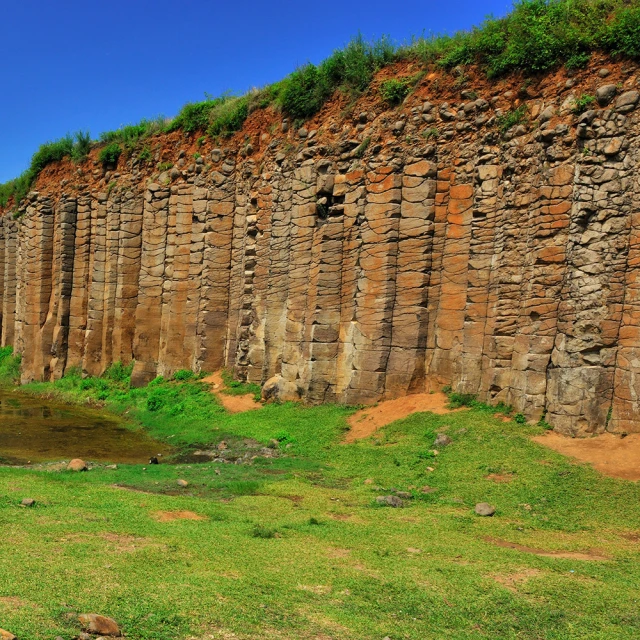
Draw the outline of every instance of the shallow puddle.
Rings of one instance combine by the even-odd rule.
[[[117,419],[94,410],[73,406],[63,405],[39,398],[0,389],[0,464],[21,464],[79,458],[89,461],[129,463],[147,463],[151,456],[166,455],[172,451],[169,447],[152,439],[143,431],[134,431],[127,428]]]

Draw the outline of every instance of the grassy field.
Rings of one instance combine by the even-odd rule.
[[[639,587],[640,485],[605,478],[528,440],[542,429],[497,419],[484,407],[447,415],[417,414],[389,426],[370,439],[349,445],[340,444],[351,409],[337,406],[305,408],[289,404],[236,415],[225,414],[211,394],[196,380],[160,381],[143,390],[128,391],[126,369],[99,381],[84,381],[74,375],[54,385],[33,385],[28,391],[54,394],[80,403],[99,396],[107,407],[134,418],[154,435],[186,451],[225,442],[236,455],[262,451],[253,447],[270,444],[269,457],[257,457],[251,464],[189,463],[120,466],[115,470],[98,466],[87,473],[0,467],[0,627],[11,630],[21,640],[70,639],[79,632],[75,613],[96,612],[115,618],[131,640],[168,640],[224,638],[349,639],[637,638],[640,630]],[[497,545],[500,540],[542,550],[586,553],[587,558],[543,556]],[[411,493],[403,508],[380,507],[374,500],[395,490]],[[477,517],[472,508],[481,500],[497,507],[494,518]],[[433,454],[435,434],[447,432],[453,443]],[[19,506],[26,496],[38,500],[33,509]],[[190,482],[185,489],[176,485],[179,478]],[[437,491],[423,493],[426,484]]]

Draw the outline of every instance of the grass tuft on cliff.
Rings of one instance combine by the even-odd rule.
[[[280,109],[295,120],[303,120],[315,115],[338,89],[354,97],[367,90],[376,72],[385,66],[400,60],[417,60],[428,66],[436,66],[447,70],[473,64],[483,69],[490,79],[516,72],[527,74],[541,73],[563,64],[572,69],[585,67],[594,51],[640,60],[640,0],[517,0],[509,14],[502,18],[489,17],[480,26],[454,34],[415,38],[411,43],[398,46],[385,37],[369,42],[359,35],[320,64],[305,64],[284,79],[261,90],[253,90],[243,96],[224,95],[185,105],[174,119],[168,122],[163,118],[142,121],[101,135],[100,141],[107,144],[120,143],[130,153],[140,140],[156,133],[181,130],[188,134],[203,132],[213,137],[228,136],[241,129],[251,110],[271,106]],[[79,161],[85,157],[92,143],[87,133],[43,144],[33,157],[30,167],[20,177],[0,185],[0,207],[4,208],[12,201],[15,207],[29,191],[41,170],[50,163],[69,157]],[[395,85],[393,94],[384,98],[392,104],[398,103],[406,92]]]

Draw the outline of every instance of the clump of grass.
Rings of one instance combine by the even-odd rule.
[[[5,384],[14,384],[19,380],[20,376],[21,355],[14,355],[13,348],[12,346],[8,346],[0,348],[0,385]]]
[[[504,135],[507,131],[513,127],[526,121],[528,109],[526,104],[523,104],[515,109],[509,111],[496,119],[496,123],[500,132]]]
[[[265,539],[271,539],[277,537],[278,533],[277,529],[273,528],[260,524],[256,524],[253,528],[251,533],[252,537],[256,538]]]
[[[586,111],[594,104],[596,100],[595,96],[587,94],[583,94],[577,99],[572,111],[576,114],[580,114]]]
[[[182,382],[195,379],[195,374],[192,370],[182,369],[175,372],[173,376],[174,380]]]
[[[262,392],[260,385],[253,383],[242,382],[233,378],[231,371],[223,370],[221,374],[225,388],[223,391],[226,395],[230,395],[235,396],[252,394],[256,402],[260,400]]]
[[[401,79],[395,78],[381,82],[380,93],[384,101],[391,105],[397,105],[401,103],[411,90],[411,84],[408,79],[400,78]]]
[[[120,156],[122,153],[122,149],[119,143],[113,142],[102,149],[99,155],[99,159],[103,166],[116,165]]]

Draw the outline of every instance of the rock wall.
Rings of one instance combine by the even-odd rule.
[[[371,403],[445,385],[493,403],[505,402],[534,421],[542,417],[562,433],[640,431],[640,127],[635,70],[615,68],[618,84],[590,72],[577,79],[545,79],[519,92],[450,90],[447,100],[436,100],[432,76],[396,111],[370,102],[350,117],[329,109],[297,132],[279,118],[224,147],[195,153],[193,138],[160,140],[154,162],[169,158],[175,165],[161,172],[132,156],[107,173],[95,162],[84,168],[65,167],[47,181],[46,174],[15,216],[0,218],[0,312],[2,344],[13,344],[23,355],[23,381],[60,378],[71,366],[98,376],[113,362],[135,360],[133,382],[139,385],[182,368],[211,371],[228,366],[239,378],[260,384],[278,373],[311,402]],[[527,114],[504,133],[504,114],[526,103]],[[597,88],[597,101],[577,115],[576,100]]]

